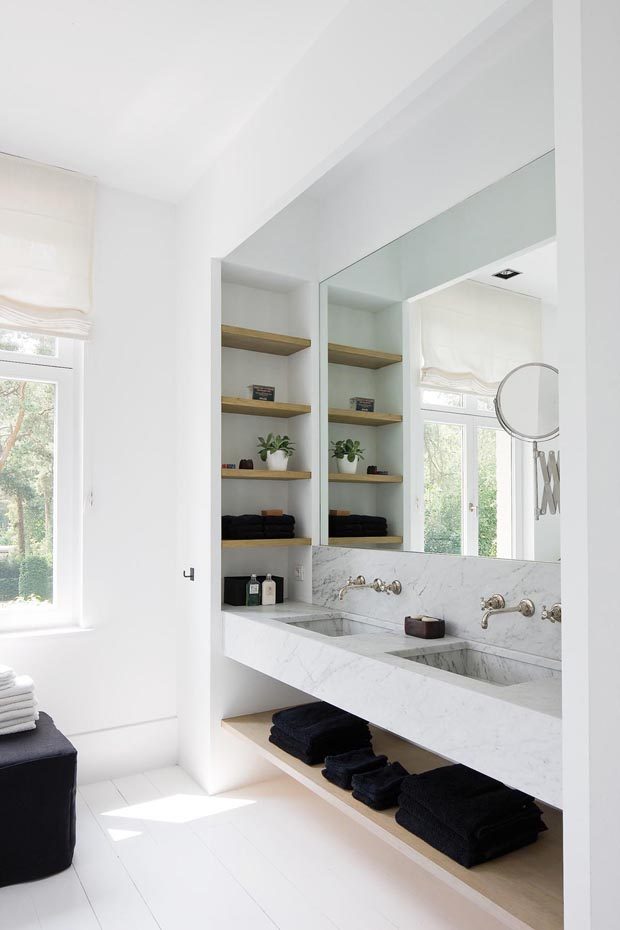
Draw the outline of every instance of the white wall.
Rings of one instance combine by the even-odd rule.
[[[34,677],[40,704],[78,747],[82,782],[176,761],[176,649],[177,615],[174,599],[176,488],[174,285],[174,210],[170,205],[100,187],[97,205],[94,280],[94,334],[87,348],[85,367],[85,498],[92,487],[94,504],[84,511],[84,624],[92,629],[86,632],[0,637],[0,660]]]

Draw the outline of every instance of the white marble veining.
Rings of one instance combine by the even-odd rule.
[[[335,618],[363,619],[385,630],[334,636],[301,627],[295,622],[329,618],[330,611],[320,607],[285,603],[275,608],[224,608],[224,647],[226,656],[320,699],[327,700],[409,740],[453,760],[463,762],[554,805],[561,806],[561,684],[557,675],[546,675],[544,670],[559,673],[559,664],[521,653],[514,653],[488,643],[482,645],[449,636],[433,643],[405,636],[390,623],[339,610],[332,612]],[[500,677],[522,664],[534,678],[516,684],[483,680],[411,660],[397,653],[428,655],[434,651],[457,651],[474,647],[490,663],[497,661],[494,667]]]
[[[561,626],[541,619],[542,604],[550,605],[560,601],[560,563],[531,562],[418,553],[329,547],[313,548],[313,604],[332,608],[345,607],[348,612],[390,622],[401,630],[405,615],[426,615],[445,619],[448,633],[469,640],[505,647],[555,659],[561,659]],[[526,596],[534,602],[537,611],[531,619],[516,613],[491,616],[487,631],[481,629],[480,598],[503,593],[508,605],[516,604]],[[400,596],[378,594],[369,589],[349,590],[341,604],[336,595],[349,576],[363,574],[369,581],[378,576],[388,582],[398,578],[404,588]]]

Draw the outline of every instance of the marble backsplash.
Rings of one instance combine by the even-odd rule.
[[[517,649],[527,653],[557,659],[561,659],[561,626],[541,619],[542,606],[560,602],[560,564],[465,557],[409,552],[384,551],[321,546],[313,548],[313,604],[335,608],[341,607],[348,612],[391,622],[400,629],[405,616],[422,614],[445,619],[447,633],[479,642]],[[535,603],[536,612],[531,619],[516,613],[490,617],[487,631],[481,629],[480,598],[503,593],[508,605],[516,604],[525,596]],[[341,604],[337,599],[338,591],[349,577],[363,574],[369,583],[377,576],[388,582],[398,578],[404,588],[400,596],[378,594],[369,589],[349,590]]]

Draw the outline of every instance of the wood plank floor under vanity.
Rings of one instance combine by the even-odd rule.
[[[504,925],[368,834],[365,830],[286,776],[210,798],[180,768],[174,767],[81,787],[78,793],[78,825],[76,853],[72,869],[45,880],[0,889],[0,927],[15,930],[275,930],[500,930]]]
[[[540,835],[538,842],[508,855],[468,870],[405,830],[394,820],[394,810],[377,812],[356,801],[349,792],[339,789],[321,776],[321,766],[308,766],[271,744],[268,739],[273,710],[224,720],[222,727],[255,747],[263,756],[325,801],[361,824],[377,838],[427,870],[434,876],[478,903],[517,930],[561,930],[563,922],[562,861],[562,817],[560,812],[541,804],[549,830]],[[398,760],[411,772],[422,772],[448,763],[439,756],[418,747],[391,733],[373,727],[373,747],[378,754],[384,753],[392,760]]]

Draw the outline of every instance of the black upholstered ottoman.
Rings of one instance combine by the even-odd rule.
[[[3,841],[0,845],[0,886],[38,879],[60,872],[71,865],[75,843],[75,804],[77,751],[56,727],[48,715],[41,713],[35,730],[0,737],[0,822]]]

